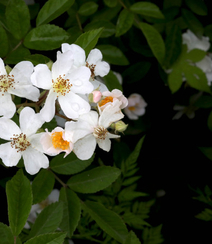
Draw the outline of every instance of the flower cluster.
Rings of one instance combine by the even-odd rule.
[[[209,50],[210,46],[210,44],[209,37],[202,36],[201,38],[198,38],[194,33],[189,30],[187,30],[187,32],[182,34],[183,44],[186,44],[188,49],[188,51],[190,51],[194,49],[199,49],[207,52]],[[208,81],[208,85],[210,85],[212,81],[212,64],[211,53],[207,53],[207,55],[200,61],[195,63],[195,65],[201,69],[206,75]]]
[[[113,125],[121,120],[124,116],[121,110],[125,108],[128,104],[128,100],[120,90],[116,89],[109,91],[106,86],[96,79],[97,76],[103,77],[108,74],[110,67],[107,62],[102,61],[102,53],[97,49],[92,49],[86,60],[85,51],[77,45],[73,44],[71,45],[64,43],[61,48],[62,52],[58,51],[56,61],[52,64],[51,70],[47,64],[39,64],[34,67],[32,63],[28,61],[19,62],[13,69],[4,66],[3,62],[0,58],[0,116],[0,138],[9,141],[0,145],[0,157],[6,166],[16,166],[22,156],[26,170],[29,174],[36,174],[42,168],[47,168],[49,165],[49,158],[45,155],[54,156],[61,152],[65,152],[64,158],[73,151],[79,159],[84,160],[89,159],[93,154],[97,145],[105,151],[109,151],[111,147],[110,139],[120,137],[111,129]],[[38,132],[45,122],[50,122],[54,117],[56,113],[66,119],[63,127],[57,127],[51,131]],[[35,103],[28,103],[28,101],[22,104],[23,109],[21,110],[19,120],[20,127],[11,119],[14,115],[16,111],[16,106],[13,101],[14,95],[25,98]],[[36,107],[36,112],[30,106]],[[6,72],[9,68],[10,72]]]

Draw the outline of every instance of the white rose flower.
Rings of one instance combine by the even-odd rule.
[[[144,100],[140,94],[134,93],[128,97],[128,106],[123,110],[126,115],[127,115],[129,119],[134,120],[136,120],[145,113],[145,108],[147,105],[147,104]]]
[[[200,38],[197,37],[194,33],[189,30],[187,30],[187,32],[182,34],[183,42],[183,44],[186,44],[188,48],[188,52],[193,49],[199,49],[207,52],[210,47],[209,37],[205,37],[203,36]]]
[[[31,77],[33,84],[38,87],[44,89],[49,90],[49,93],[46,99],[44,106],[41,111],[41,114],[46,122],[48,122],[54,117],[55,113],[55,103],[56,99],[57,99],[65,115],[69,118],[73,119],[77,119],[80,114],[87,113],[90,109],[90,104],[77,94],[87,94],[93,91],[93,86],[89,80],[91,72],[86,66],[75,69],[72,67],[73,61],[73,55],[71,51],[68,51],[62,54],[58,50],[57,55],[57,60],[52,66],[52,71],[50,71],[47,65],[43,64],[38,64],[35,68],[35,70]]]
[[[108,106],[111,102],[112,104],[115,100],[119,100],[121,102],[120,109],[121,109],[125,108],[128,104],[128,102],[127,98],[123,95],[122,91],[121,91],[117,89],[113,89],[110,93],[110,91],[106,91],[102,93],[103,97],[103,99],[98,103],[98,107],[100,112],[104,110],[106,106]]]
[[[88,113],[80,116],[77,122],[66,122],[65,127],[65,139],[71,138],[74,143],[73,151],[79,159],[84,160],[89,159],[93,154],[97,144],[102,149],[108,152],[111,147],[111,143],[110,138],[117,138],[120,136],[110,133],[107,129],[112,123],[118,121],[124,117],[123,113],[120,110],[121,101],[117,100],[112,104],[108,105],[103,111],[100,116],[96,111],[91,111]]]
[[[0,137],[5,140],[9,140],[9,142],[0,145],[0,157],[5,165],[9,167],[17,165],[22,156],[23,158],[25,167],[27,172],[32,175],[37,173],[41,168],[47,168],[49,165],[49,161],[46,155],[43,154],[42,148],[40,144],[40,134],[36,134],[37,130],[41,127],[44,122],[39,114],[35,114],[34,109],[26,107],[21,111],[19,120],[20,124],[20,129],[15,122],[7,118],[0,118]]]
[[[87,61],[86,58],[85,51],[79,46],[75,44],[72,44],[70,45],[66,43],[63,43],[61,48],[63,53],[71,50],[73,52],[74,60],[74,66],[79,67],[84,66],[88,67],[91,71],[91,78],[93,81],[95,76],[100,76],[102,77],[108,74],[110,67],[108,63],[104,61],[102,61],[103,56],[100,50],[96,49],[91,50],[89,54],[88,53]]]
[[[65,131],[64,129],[60,127],[56,127],[52,132],[48,132],[42,133],[41,140],[40,138],[40,142],[42,145],[43,149],[45,153],[51,156],[54,156],[60,153],[61,152],[65,152],[65,157],[72,151],[73,147],[73,144],[70,139],[69,141],[64,138]]]
[[[16,107],[13,101],[12,100],[11,94],[21,97],[24,97],[28,99],[37,102],[40,94],[39,89],[33,86],[30,80],[30,77],[33,71],[33,65],[32,63],[28,61],[24,61],[20,62],[16,65],[14,67],[8,75],[7,73],[4,64],[3,60],[0,57],[0,116],[2,115],[8,118],[12,118],[14,114],[16,111]]]

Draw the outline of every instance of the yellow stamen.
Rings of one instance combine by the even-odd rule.
[[[69,147],[69,142],[64,140],[63,141],[62,134],[63,134],[62,131],[60,132],[56,132],[52,133],[51,137],[52,139],[52,143],[54,147],[54,148],[58,149],[57,148],[64,150],[67,150]]]
[[[98,103],[99,107],[101,107],[108,103],[109,102],[113,102],[113,97],[111,96],[107,96],[109,97],[106,97]]]

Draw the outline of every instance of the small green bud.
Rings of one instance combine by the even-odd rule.
[[[5,68],[8,75],[12,70],[12,68],[8,65],[5,66]]]
[[[52,69],[53,61],[50,60],[47,64],[46,62],[46,64],[50,70]]]
[[[127,129],[128,125],[129,124],[126,124],[122,121],[121,120],[115,123],[115,131],[122,132],[123,132]]]
[[[22,106],[18,108],[17,113],[20,114],[20,113],[24,108],[24,106]]]

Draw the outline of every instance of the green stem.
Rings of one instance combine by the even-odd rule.
[[[64,188],[68,188],[68,185],[65,184],[53,171],[49,168],[47,169],[53,174],[55,178]]]
[[[83,31],[83,30],[80,19],[78,13],[76,13],[76,17],[79,28],[82,33]]]

